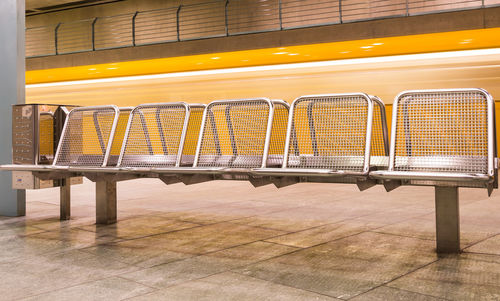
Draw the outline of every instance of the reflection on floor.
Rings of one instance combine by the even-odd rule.
[[[435,253],[433,187],[402,187],[388,194],[379,186],[359,193],[355,185],[302,184],[290,186],[279,190],[270,185],[255,189],[247,182],[212,182],[188,186],[180,184],[165,186],[159,180],[144,179],[118,183],[119,223],[107,226],[95,226],[93,183],[72,187],[72,217],[71,221],[59,222],[58,189],[29,191],[26,217],[0,219],[0,299],[63,300],[119,300],[123,299],[142,300],[438,300],[500,299],[500,194],[496,191],[490,199],[484,190],[461,189],[462,255],[438,257]]]

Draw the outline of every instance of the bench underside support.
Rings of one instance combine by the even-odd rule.
[[[69,178],[65,178],[60,180],[61,184],[60,189],[60,220],[69,220],[71,215],[71,210],[70,206],[71,202],[71,179]]]
[[[435,189],[436,225],[436,235],[437,253],[460,253],[460,239],[459,204],[459,200],[458,187],[448,187],[436,186]]]
[[[97,181],[96,184],[96,224],[111,224],[116,223],[117,219],[117,196],[116,181]]]

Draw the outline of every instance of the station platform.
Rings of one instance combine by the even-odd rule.
[[[278,189],[271,185],[255,188],[249,182],[229,181],[213,181],[190,186],[179,184],[166,186],[156,179],[139,179],[118,183],[118,223],[110,225],[95,225],[95,185],[87,181],[72,188],[72,219],[59,222],[59,189],[51,189],[28,191],[27,217],[14,218],[0,217],[0,299],[52,300],[56,297],[61,299],[146,300],[441,300],[500,299],[500,220],[497,213],[500,208],[500,195],[496,190],[489,199],[486,191],[461,188],[461,255],[438,256],[435,251],[434,187],[405,186],[388,193],[379,185],[359,193],[355,185],[302,183]]]

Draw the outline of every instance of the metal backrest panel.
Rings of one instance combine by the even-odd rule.
[[[121,151],[130,114],[133,109],[132,107],[119,107],[120,112],[118,120],[114,134],[113,141],[108,161],[106,166],[116,166],[120,155]]]
[[[289,115],[289,104],[281,100],[272,100],[274,107],[273,119],[271,133],[270,143],[269,150],[267,158],[267,167],[281,167],[283,163],[284,153],[286,138],[287,126]]]
[[[39,115],[39,148],[39,162],[51,162],[48,160],[53,159],[54,153],[54,113],[50,112],[40,112]]]
[[[215,101],[209,104],[205,111],[201,134],[194,166],[205,167],[253,168],[266,166],[266,161],[262,158],[267,158],[267,154],[269,147],[273,113],[273,104],[269,99],[261,98],[255,99],[232,100],[222,101]]]
[[[191,104],[189,105],[190,111],[189,120],[188,122],[182,155],[181,164],[183,166],[191,166],[193,165],[201,127],[204,111],[207,105],[197,104],[195,105]]]
[[[106,166],[111,149],[114,133],[119,117],[119,109],[115,106],[98,106],[94,107],[83,107],[73,109],[69,114],[66,121],[55,159],[53,164],[57,166],[78,166],[101,167]]]
[[[379,98],[375,96],[370,96],[373,102],[373,121],[371,142],[370,165],[375,166],[382,167],[386,169],[388,165],[389,147],[389,141],[386,115],[385,106]]]
[[[287,134],[288,138],[288,152],[287,161],[284,167],[297,168],[342,170],[358,172],[367,172],[369,168],[370,142],[373,111],[373,101],[368,95],[361,93],[353,94],[340,94],[305,96],[298,98],[293,102],[291,110],[291,123]]]
[[[390,170],[403,171],[420,171],[486,174],[493,175],[493,159],[495,150],[494,123],[494,104],[490,95],[482,89],[459,89],[457,90],[431,90],[402,92],[396,99],[393,110],[393,134],[391,145]]]
[[[138,106],[131,112],[123,145],[118,165],[121,167],[167,167],[178,166],[180,161],[181,146],[185,135],[185,131],[189,118],[189,106],[185,103],[163,103],[159,104],[146,104]]]

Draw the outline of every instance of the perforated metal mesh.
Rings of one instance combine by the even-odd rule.
[[[80,166],[99,167],[106,163],[105,160],[109,140],[112,130],[114,121],[118,113],[118,109],[114,106],[102,106],[98,107],[86,107],[73,109],[68,116],[65,126],[65,130],[60,140],[59,151],[54,164],[58,166]]]
[[[190,166],[194,163],[194,159],[198,142],[201,125],[203,117],[203,113],[205,109],[205,105],[190,105],[190,115],[185,138],[182,156],[182,160],[181,164],[184,166]]]
[[[114,136],[111,149],[109,158],[106,166],[114,166],[117,164],[121,150],[129,118],[130,113],[132,110],[132,108],[120,108],[120,113],[119,117],[118,122],[115,129]]]
[[[300,98],[294,102],[292,132],[287,168],[300,168],[345,170],[363,172],[369,103],[365,96],[354,94],[350,95],[313,96]]]
[[[120,166],[125,167],[170,167],[175,166],[178,156],[179,148],[187,112],[187,105],[180,103],[165,103],[163,104],[150,104],[137,106],[131,113],[129,128],[128,134],[125,139],[123,152]]]
[[[39,154],[41,161],[46,161],[54,159],[54,115],[50,112],[40,112],[39,123]]]
[[[197,165],[201,167],[228,167],[251,168],[261,167],[264,153],[268,122],[270,115],[270,106],[268,100],[262,99],[251,99],[247,100],[225,101],[213,102],[207,106],[205,121],[203,127],[203,132]]]
[[[289,114],[289,108],[288,104],[282,101],[273,101],[274,108],[272,128],[270,144],[269,151],[267,159],[267,167],[280,167],[283,163],[284,152],[286,137],[287,126]]]
[[[401,171],[429,171],[475,173],[487,174],[488,138],[488,108],[487,99],[484,94],[478,91],[426,92],[419,92],[405,93],[397,100],[395,150],[394,170]]]
[[[388,163],[389,148],[388,143],[388,138],[386,118],[385,111],[385,107],[382,102],[372,97],[374,107],[373,112],[373,122],[372,129],[371,146],[370,161],[370,165],[374,166],[387,167]]]

